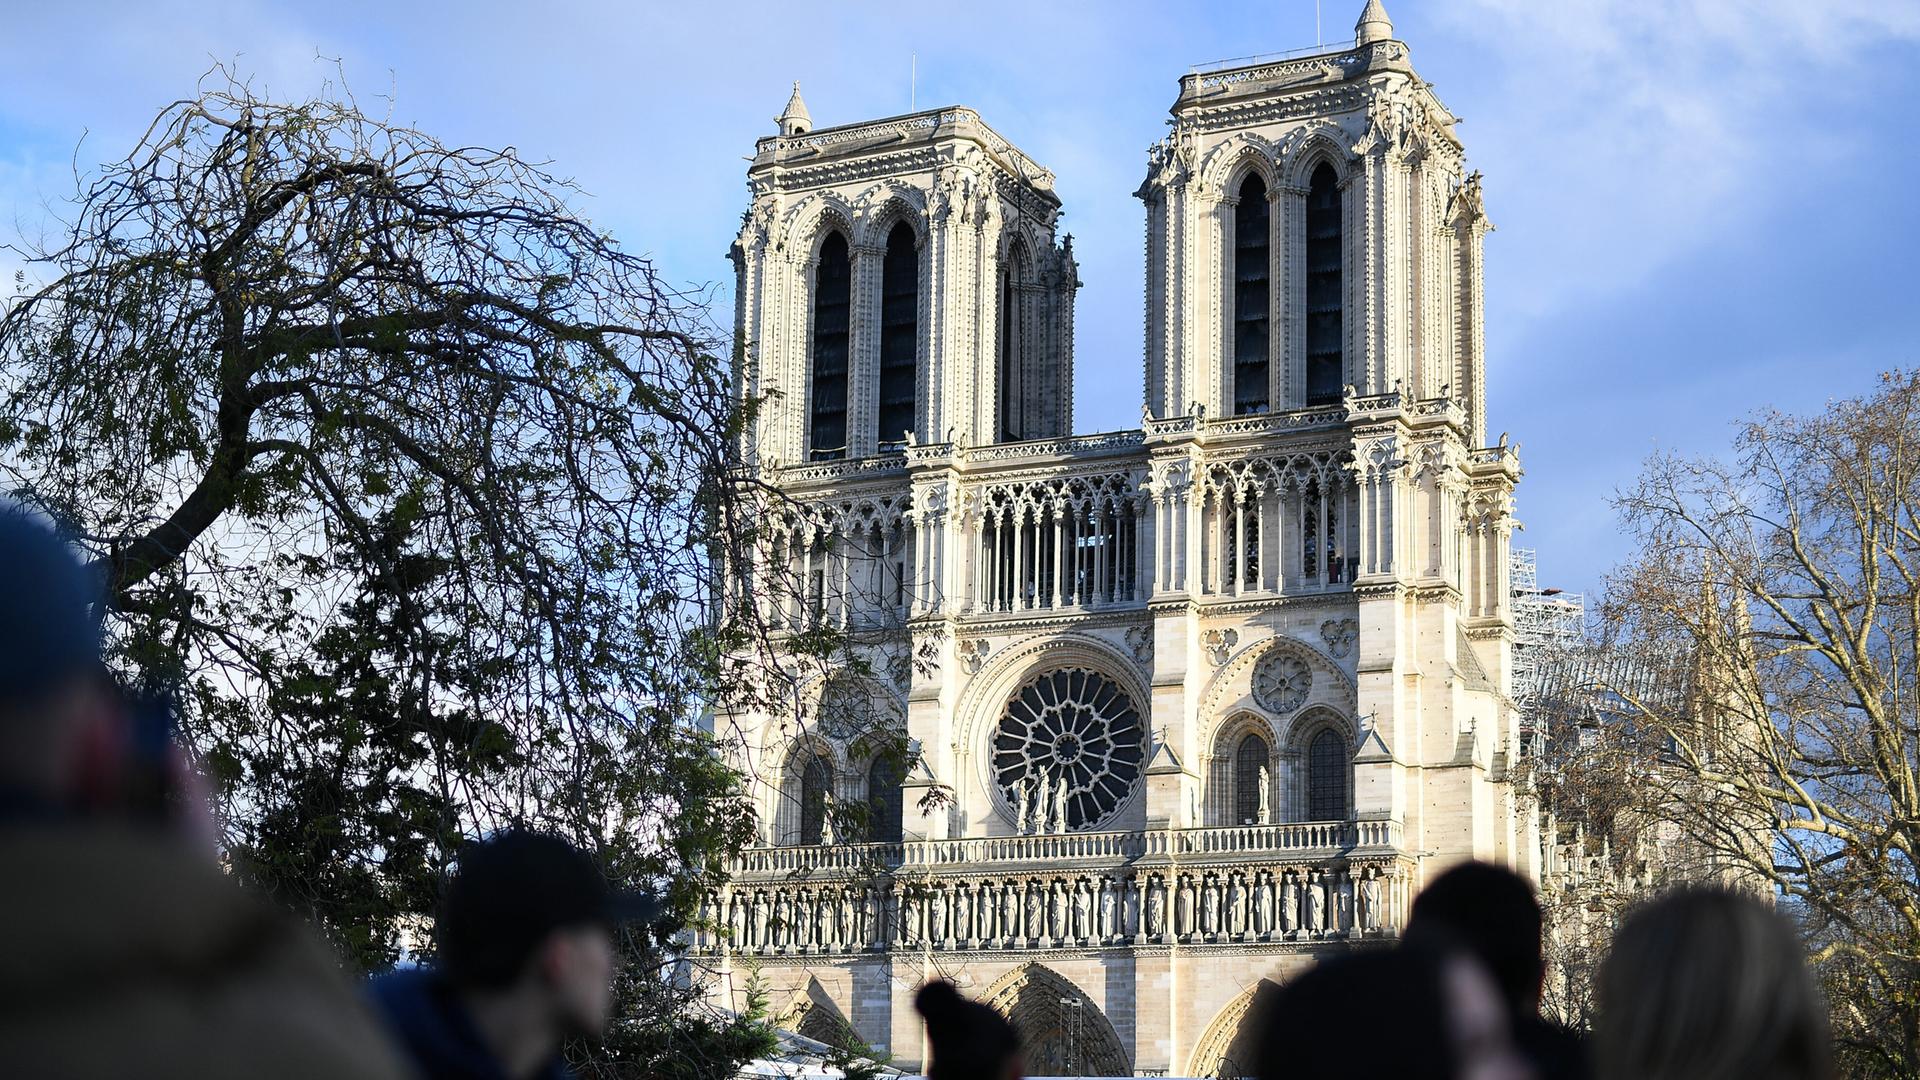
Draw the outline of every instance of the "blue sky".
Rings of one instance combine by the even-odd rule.
[[[1419,69],[1460,117],[1471,165],[1484,171],[1493,221],[1487,263],[1490,423],[1522,444],[1521,545],[1539,548],[1543,582],[1590,590],[1625,552],[1607,501],[1655,448],[1711,453],[1726,446],[1733,421],[1766,404],[1799,411],[1870,388],[1876,371],[1920,362],[1912,252],[1919,235],[1920,0],[1389,0],[1388,8]],[[933,17],[901,4],[551,3],[48,3],[0,0],[0,233],[36,230],[72,187],[71,172],[124,152],[161,105],[191,93],[200,74],[221,59],[283,97],[310,94],[341,64],[361,103],[452,141],[513,146],[581,183],[583,212],[682,281],[720,286],[716,313],[728,317],[726,249],[745,203],[744,158],[798,80],[821,126],[947,103],[965,103],[1056,173],[1085,282],[1077,308],[1078,430],[1133,427],[1139,418],[1143,209],[1132,197],[1184,70],[1210,60],[1310,46],[1316,39],[1313,0],[1192,4],[979,2]],[[1348,39],[1362,0],[1323,0],[1323,40]]]

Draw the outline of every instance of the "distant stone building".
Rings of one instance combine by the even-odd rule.
[[[1352,48],[1199,70],[1181,77],[1171,133],[1150,151],[1145,183],[1147,288],[1143,428],[1072,436],[1074,261],[1052,175],[962,106],[816,129],[797,90],[747,170],[753,198],[735,247],[742,392],[766,399],[747,447],[758,476],[781,493],[764,556],[736,584],[788,633],[824,622],[844,628],[880,677],[822,676],[806,686],[792,715],[720,717],[745,734],[764,835],[707,910],[723,931],[700,939],[721,994],[738,996],[751,968],[801,1033],[826,1040],[849,1029],[912,1068],[924,1053],[912,992],[937,973],[1012,1015],[1027,1036],[1031,1074],[1236,1076],[1247,1045],[1240,1026],[1256,994],[1329,953],[1397,934],[1415,891],[1449,862],[1476,856],[1538,875],[1539,835],[1513,788],[1520,729],[1509,696],[1513,621],[1507,577],[1516,453],[1487,428],[1480,259],[1489,224],[1449,112],[1414,71],[1378,0],[1369,0]],[[874,747],[902,731],[918,756],[906,775]],[[866,808],[864,835],[850,836],[835,807]]]

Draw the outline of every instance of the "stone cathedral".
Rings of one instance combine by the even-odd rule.
[[[1256,996],[1327,954],[1395,938],[1419,887],[1452,861],[1479,857],[1538,876],[1540,837],[1509,776],[1525,744],[1509,695],[1513,626],[1506,574],[1517,454],[1487,429],[1481,259],[1489,223],[1449,112],[1415,71],[1379,0],[1367,0],[1353,47],[1201,69],[1180,77],[1169,134],[1146,155],[1144,406],[1139,430],[1073,435],[1075,261],[1052,175],[964,106],[816,129],[797,89],[747,170],[752,200],[734,249],[741,392],[763,399],[745,457],[778,497],[761,554],[735,583],[784,634],[830,623],[869,661],[803,681],[791,712],[716,718],[742,735],[762,836],[713,895],[696,946],[718,998],[737,1003],[751,978],[769,989],[782,1021],[825,1042],[853,1033],[911,1070],[925,1058],[913,992],[936,975],[1015,1018],[1033,1075],[1237,1076],[1250,1042],[1241,1026]],[[912,755],[878,753],[886,731]]]

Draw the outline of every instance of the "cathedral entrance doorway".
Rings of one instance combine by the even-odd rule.
[[[1132,1071],[1127,1054],[1110,1022],[1085,993],[1064,977],[1042,965],[1030,964],[1002,979],[987,995],[987,1003],[1012,1021],[1020,1035],[1027,1076],[1078,1076],[1091,1077],[1130,1076]]]

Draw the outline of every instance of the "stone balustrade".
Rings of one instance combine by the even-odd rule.
[[[695,948],[772,957],[907,949],[946,950],[1142,947],[1301,942],[1395,934],[1404,921],[1409,864],[1399,851],[1397,822],[1302,822],[1248,827],[971,838],[884,844],[753,849],[743,854],[732,883],[705,898],[693,942]]]

